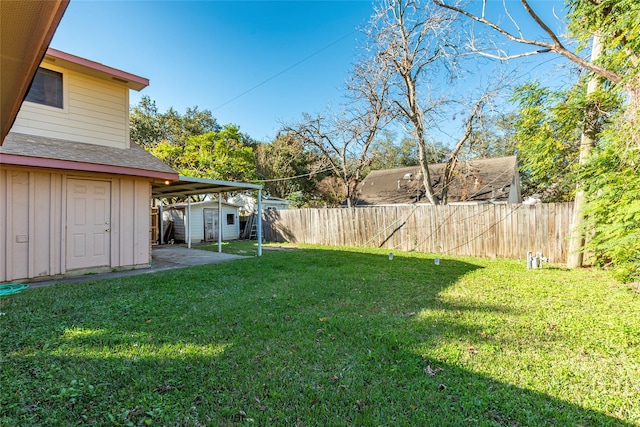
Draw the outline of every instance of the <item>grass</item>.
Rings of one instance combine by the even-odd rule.
[[[238,240],[232,241],[222,242],[222,253],[244,255],[253,256],[257,255],[257,244],[255,241],[245,240]],[[198,249],[207,250],[217,252],[218,250],[218,243],[204,243],[196,246],[194,246]]]
[[[533,426],[540,425],[640,425],[640,297],[635,289],[616,283],[604,272],[592,270],[569,271],[559,268],[527,271],[523,262],[444,257],[437,267],[429,254],[397,253],[391,262],[384,251],[318,247],[306,247],[298,250],[266,251],[263,257],[110,280],[26,290],[0,299],[0,383],[0,426],[144,425],[177,426],[260,425],[439,425]]]
[[[251,256],[257,256],[257,242],[249,240],[238,240],[232,241],[222,242],[222,252],[224,253]],[[279,243],[263,243],[263,249],[267,250],[277,248],[277,249],[284,248],[295,248],[292,245]],[[204,243],[194,246],[194,247],[198,249],[218,252],[218,243]]]

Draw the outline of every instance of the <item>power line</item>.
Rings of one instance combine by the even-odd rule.
[[[229,104],[252,91],[276,78],[294,68],[302,63],[323,52],[333,46],[337,44],[358,31],[354,30],[349,33],[343,36],[320,49],[298,61],[282,70],[245,91],[223,103],[211,110],[212,112],[217,110]]]
[[[310,177],[317,174],[332,170],[332,168],[329,168],[321,170],[311,172],[309,173],[295,176],[279,178],[260,180],[254,180],[250,182],[253,182],[257,183],[264,182],[273,182],[290,180],[305,177]]]

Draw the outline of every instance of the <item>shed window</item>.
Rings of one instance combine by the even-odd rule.
[[[63,108],[63,88],[62,73],[42,68],[39,68],[37,71],[25,100],[31,102],[50,106],[58,108]]]
[[[235,221],[235,215],[233,214],[227,214],[226,217],[227,221],[227,225],[234,225]]]

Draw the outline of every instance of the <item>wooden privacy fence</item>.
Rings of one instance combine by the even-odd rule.
[[[450,205],[444,206],[414,205],[355,208],[279,210],[268,210],[263,213],[263,226],[265,241],[317,244],[340,246],[364,246],[442,254],[525,259],[527,252],[542,252],[551,263],[566,263],[568,248],[568,237],[573,207],[573,203],[553,203],[532,205]]]

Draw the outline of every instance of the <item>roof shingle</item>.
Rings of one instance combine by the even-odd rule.
[[[57,160],[77,163],[78,170],[86,170],[86,164],[110,166],[122,168],[172,174],[177,178],[177,173],[171,168],[136,144],[132,142],[129,149],[124,149],[93,144],[74,142],[51,138],[15,133],[8,133],[4,144],[0,149],[0,160],[5,155]],[[68,163],[69,168],[74,169],[73,163]]]
[[[517,169],[517,156],[509,156],[500,158],[459,161],[454,171],[453,178],[448,188],[448,202],[471,202],[492,201],[503,202],[508,201],[511,188]],[[418,165],[417,166],[371,171],[361,184],[357,205],[405,204],[422,203],[428,203],[425,194],[421,169]],[[442,197],[442,183],[445,163],[429,165],[431,183],[437,197]]]

